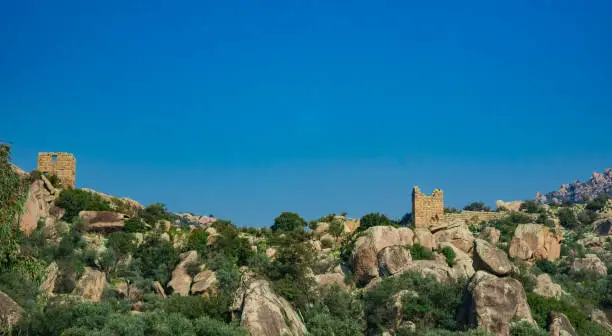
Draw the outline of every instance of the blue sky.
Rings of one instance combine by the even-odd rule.
[[[586,180],[592,172],[612,166],[612,29],[610,1],[328,1],[25,1],[0,1],[0,138],[13,144],[13,161],[28,171],[35,168],[37,151],[69,151],[77,156],[77,186],[133,198],[147,204],[160,200],[174,211],[188,211],[231,219],[239,225],[268,226],[281,211],[296,211],[308,219],[346,210],[353,218],[376,210],[396,218],[411,210],[411,187],[418,184],[426,193],[437,187],[444,189],[447,205],[459,207],[477,199],[493,205],[495,199],[524,199],[576,179]]]

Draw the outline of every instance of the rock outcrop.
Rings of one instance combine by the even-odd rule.
[[[43,295],[47,297],[53,295],[57,278],[59,274],[59,268],[56,262],[51,262],[53,263],[49,264],[45,270],[45,275],[43,280],[39,288],[39,292]]]
[[[539,224],[519,224],[515,230],[514,235],[510,243],[510,248],[509,253],[510,257],[519,259],[525,261],[548,260],[554,260],[560,257],[561,242],[563,238],[560,232],[554,231],[543,225]]]
[[[51,210],[53,206],[53,203],[59,194],[45,176],[41,176],[41,179],[33,181],[30,186],[28,197],[24,206],[24,211],[20,219],[19,227],[21,231],[28,235],[35,230],[41,217],[51,217]]]
[[[86,300],[93,302],[100,302],[103,292],[103,291],[106,286],[106,279],[105,274],[97,270],[94,270],[88,267],[86,267],[82,276],[78,281],[74,290],[73,289],[73,294],[81,297]]]
[[[492,245],[485,240],[477,239],[475,241],[474,264],[475,269],[479,270],[483,270],[499,276],[504,276],[509,274],[512,270],[512,265],[505,252]]]
[[[501,210],[510,211],[515,211],[515,212],[519,211],[521,206],[523,203],[523,201],[513,201],[505,202],[501,200],[497,200],[496,203],[497,208]]]
[[[460,317],[466,319],[471,326],[483,328],[487,329],[496,335],[503,336],[508,336],[510,329],[510,322],[516,320],[523,320],[535,325],[529,306],[527,303],[525,291],[519,281],[510,277],[500,278],[483,271],[477,271],[468,285],[463,301]]]
[[[475,272],[472,258],[466,253],[456,247],[452,243],[446,242],[442,242],[438,247],[439,251],[445,248],[452,248],[455,254],[454,264],[451,266],[459,278],[465,278],[470,279]]]
[[[4,329],[3,327],[10,327],[15,325],[20,319],[24,312],[23,308],[22,308],[13,300],[6,294],[0,291],[0,330]]]
[[[198,253],[195,251],[189,251],[183,253],[179,256],[180,260],[179,264],[175,268],[172,273],[171,281],[168,284],[168,288],[172,288],[172,294],[177,294],[183,296],[187,296],[189,295],[192,279],[192,277],[188,274],[187,269],[188,265],[194,263],[198,261]]]
[[[549,315],[549,336],[579,336],[576,332],[568,318],[564,314],[557,312],[551,312]]]
[[[598,309],[593,309],[589,315],[589,320],[593,321],[594,322],[611,331],[612,331],[612,325],[609,321],[605,313],[605,312],[602,311]]]
[[[578,181],[568,184],[563,184],[560,189],[543,195],[539,193],[536,194],[536,200],[540,203],[544,203],[561,204],[567,202],[576,203],[580,203],[591,200],[602,194],[612,195],[612,168],[607,168],[603,174],[594,172],[591,178],[585,183]]]
[[[157,296],[162,298],[166,298],[166,294],[163,287],[159,281],[155,281],[154,283],[153,281],[152,287]]]
[[[323,286],[328,285],[337,285],[345,289],[349,289],[350,287],[345,282],[345,278],[344,274],[338,273],[327,273],[323,274],[317,275],[314,277],[318,284]]]
[[[216,221],[216,218],[208,216],[200,216],[189,213],[176,213],[177,219],[175,220],[175,224],[185,226],[194,225],[198,227],[204,228],[209,226]]]
[[[435,248],[436,246],[436,242],[433,235],[428,229],[422,228],[416,228],[413,230],[414,234],[414,239],[413,243],[418,244],[422,246],[427,249],[431,250]]]
[[[211,270],[206,270],[201,272],[194,276],[192,285],[190,290],[193,295],[207,295],[209,290],[213,291],[215,290],[214,286],[217,282],[216,273]]]
[[[497,228],[491,227],[485,227],[480,234],[480,238],[485,240],[494,245],[498,243],[500,239],[501,235],[501,233]]]
[[[473,247],[474,237],[471,231],[470,231],[465,223],[459,221],[452,223],[441,223],[436,226],[430,227],[437,245],[443,242],[449,242],[461,250],[467,253],[471,253]]]
[[[413,271],[417,272],[423,276],[432,276],[438,282],[447,284],[452,283],[457,281],[458,277],[456,271],[450,267],[443,263],[433,260],[416,260],[409,263],[402,271]]]
[[[231,309],[235,318],[240,318],[241,325],[247,328],[250,336],[303,336],[307,334],[307,329],[298,315],[289,303],[283,298],[275,294],[266,280],[256,279],[250,274],[243,274],[240,286],[236,292]]]
[[[600,236],[603,237],[607,237],[608,235],[612,235],[612,218],[608,217],[607,218],[603,218],[595,221],[593,224],[594,231]]]
[[[579,272],[583,271],[590,272],[597,274],[601,276],[607,276],[607,268],[605,264],[594,254],[588,254],[583,258],[578,258],[574,260],[571,266],[571,271],[575,272]]]
[[[353,257],[353,264],[357,281],[362,282],[366,282],[374,278],[378,277],[379,273],[377,256],[380,251],[386,247],[397,245],[401,246],[412,245],[414,234],[409,228],[396,228],[388,226],[376,226],[370,228],[364,232],[363,236],[359,237],[355,244],[355,249]]]
[[[144,206],[138,202],[132,199],[125,197],[116,197],[91,189],[85,188],[80,189],[98,195],[109,203],[113,211],[124,212],[130,216],[136,216],[140,210],[144,209]]]
[[[544,297],[555,298],[559,298],[563,295],[563,291],[561,286],[552,282],[550,275],[543,273],[536,277],[536,285],[533,292],[539,295]]]
[[[410,252],[406,247],[398,245],[393,245],[395,246],[390,246],[383,249],[379,252],[377,257],[378,261],[379,273],[386,276],[393,275],[398,273],[409,264],[412,260]]]
[[[78,216],[85,221],[87,230],[91,232],[109,233],[118,231],[123,230],[124,224],[126,219],[128,219],[128,216],[124,214],[112,211],[80,211]]]

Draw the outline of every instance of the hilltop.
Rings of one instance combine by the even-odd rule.
[[[162,203],[145,206],[134,200],[107,195],[93,190],[64,187],[56,176],[18,170],[8,162],[9,147],[2,146],[0,164],[0,335],[196,335],[219,336],[242,335],[264,336],[445,335],[612,335],[612,327],[607,316],[612,310],[612,204],[604,187],[582,204],[541,204],[533,200],[508,202],[494,212],[479,201],[466,206],[463,210],[444,208],[444,193],[438,189],[428,196],[415,187],[413,194],[414,213],[396,221],[376,212],[352,219],[346,213],[329,214],[308,222],[295,212],[281,212],[270,228],[238,228],[229,220],[168,211]]]
[[[563,185],[557,190],[545,194],[537,193],[536,196],[536,200],[540,203],[552,204],[575,203],[582,203],[590,201],[602,194],[612,196],[612,168],[607,168],[603,174],[594,172],[591,177],[587,182],[583,182],[577,181]]]

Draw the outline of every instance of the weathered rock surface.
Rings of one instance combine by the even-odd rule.
[[[574,272],[586,271],[601,275],[602,276],[607,276],[607,268],[605,264],[594,254],[588,254],[583,258],[579,258],[574,260],[571,266],[571,270]]]
[[[519,281],[510,277],[500,278],[483,271],[478,271],[473,277],[468,285],[466,294],[464,297],[460,317],[464,318],[474,327],[478,327],[487,329],[496,335],[505,336],[509,336],[510,326],[510,322],[514,320],[524,320],[530,323],[535,324],[529,307],[527,303],[525,291]]]
[[[480,235],[480,238],[485,240],[494,245],[498,243],[500,239],[501,233],[499,230],[493,227],[485,227],[482,231]]]
[[[394,294],[391,298],[391,302],[393,305],[394,316],[393,327],[391,331],[393,333],[398,329],[399,329],[403,322],[404,310],[403,304],[403,300],[408,297],[413,298],[418,298],[418,293],[414,291],[408,290],[402,290]]]
[[[103,291],[106,286],[106,279],[105,274],[97,270],[94,270],[88,267],[86,267],[82,276],[78,281],[74,290],[72,294],[80,296],[84,299],[93,302],[100,302]]]
[[[540,224],[519,224],[516,229],[513,238],[510,243],[509,255],[511,257],[526,261],[547,260],[554,260],[560,257],[561,242],[563,238],[560,232],[554,231]]]
[[[107,233],[123,230],[124,224],[126,219],[128,219],[128,216],[124,214],[112,211],[79,211],[79,217],[85,221],[86,225],[88,231]]]
[[[402,271],[415,271],[419,273],[424,276],[433,276],[438,282],[446,284],[456,282],[458,278],[456,271],[450,267],[446,265],[433,260],[414,260],[406,266]]]
[[[41,217],[51,217],[50,211],[54,201],[58,195],[56,190],[44,175],[40,180],[34,180],[30,186],[27,200],[24,206],[24,211],[20,219],[19,227],[22,232],[29,236],[36,228]]]
[[[297,314],[289,303],[283,298],[275,294],[271,289],[267,281],[255,279],[250,274],[244,274],[239,288],[236,292],[231,309],[235,317],[240,316],[241,325],[247,328],[250,336],[302,336],[308,333],[306,328]]]
[[[587,249],[595,253],[604,253],[605,251],[605,245],[607,238],[607,236],[603,237],[604,236],[589,236],[591,237],[586,237],[581,239],[576,242],[581,245]]]
[[[467,253],[470,253],[473,247],[474,237],[470,230],[468,228],[466,224],[462,223],[456,223],[454,224],[450,224],[444,228],[434,228],[438,230],[433,233],[436,243],[439,244],[442,242],[449,242],[461,250]]]
[[[15,325],[20,319],[24,312],[23,308],[22,308],[13,300],[6,294],[0,291],[0,327],[10,327]]]
[[[163,287],[159,281],[155,281],[152,285],[154,291],[158,296],[162,298],[166,298],[166,295]]]
[[[536,195],[536,200],[540,203],[544,203],[561,204],[566,202],[579,203],[590,200],[602,194],[612,195],[612,168],[608,168],[601,174],[594,172],[591,178],[586,182],[577,181],[569,184],[563,184],[559,190],[548,193],[545,195],[538,193]]]
[[[180,225],[188,226],[190,225],[194,225],[198,227],[207,227],[216,221],[216,218],[208,216],[200,216],[189,213],[176,213],[178,219],[175,220],[175,224]]]
[[[412,260],[410,252],[406,247],[398,245],[390,246],[383,249],[379,252],[377,256],[379,269],[379,274],[387,276],[396,274],[402,271]]]
[[[533,292],[541,296],[552,298],[552,297],[557,298],[561,297],[563,295],[563,291],[560,285],[553,283],[549,274],[543,273],[536,277],[536,284],[535,288]]]
[[[436,247],[436,242],[433,235],[428,229],[422,228],[416,228],[413,230],[414,234],[414,238],[413,243],[415,244],[419,244],[424,247],[430,250],[431,250]]]
[[[455,253],[455,258],[454,263],[451,267],[455,270],[457,277],[462,278],[471,278],[475,271],[473,265],[473,261],[471,257],[466,253],[456,247],[452,243],[446,242],[442,242],[438,247],[439,251],[440,250],[446,247],[453,249]]]
[[[326,273],[324,274],[320,274],[315,276],[315,279],[319,285],[332,285],[336,284],[343,288],[347,289],[351,288],[345,283],[344,278],[345,280],[344,274],[338,273]]]
[[[483,270],[499,276],[504,276],[509,274],[512,270],[512,265],[505,252],[492,245],[486,241],[481,239],[476,239],[475,242],[474,265],[475,269],[479,270]]]
[[[168,284],[168,288],[172,288],[172,294],[177,294],[183,296],[188,296],[189,294],[192,278],[187,271],[187,266],[198,261],[198,253],[195,251],[189,251],[183,253],[179,256],[180,260],[179,264],[175,268],[172,273],[172,278]]]
[[[53,263],[49,264],[45,270],[45,275],[43,280],[39,288],[39,292],[43,295],[48,297],[52,295],[55,288],[56,281],[59,274],[59,268],[56,262],[51,262]]]
[[[594,322],[597,323],[603,327],[612,330],[612,325],[609,321],[605,313],[605,312],[602,311],[598,309],[593,309],[589,315],[589,319]]]
[[[364,232],[364,235],[358,238],[355,244],[355,251],[353,257],[353,264],[357,281],[362,282],[366,282],[379,276],[378,267],[377,254],[386,247],[397,245],[412,245],[413,239],[413,232],[408,228],[396,228],[388,226],[376,226],[370,228]]]
[[[197,274],[193,279],[193,283],[191,287],[191,293],[195,295],[207,294],[209,289],[214,291],[214,286],[217,280],[215,272],[210,270],[206,270]]]
[[[557,312],[551,312],[549,315],[549,328],[550,336],[578,336],[571,323],[568,318],[564,314]]]

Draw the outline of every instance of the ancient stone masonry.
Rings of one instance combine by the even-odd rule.
[[[439,189],[435,189],[432,194],[428,196],[421,192],[416,185],[413,189],[412,199],[413,203],[413,209],[414,227],[419,228],[428,228],[431,224],[441,220],[444,216],[443,191]]]
[[[58,176],[65,187],[75,187],[76,163],[75,157],[71,153],[56,152],[58,153],[50,152],[39,153],[38,158],[38,171],[45,173],[52,173]]]

